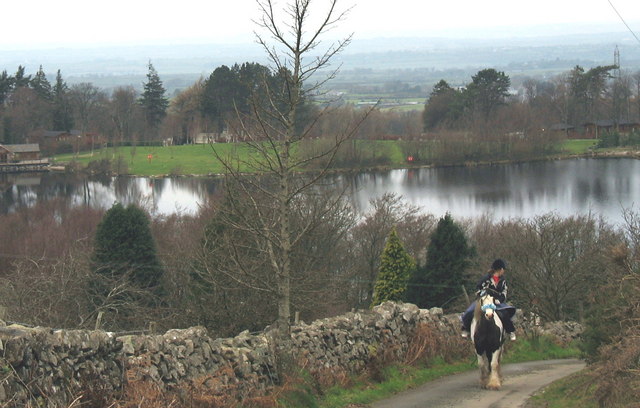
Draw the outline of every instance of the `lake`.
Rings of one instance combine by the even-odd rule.
[[[577,214],[600,214],[615,223],[620,222],[623,208],[631,208],[640,201],[640,160],[625,158],[584,158],[578,159],[466,167],[429,168],[363,172],[358,174],[330,176],[332,181],[346,186],[353,205],[360,213],[368,210],[370,200],[388,192],[402,195],[406,201],[422,208],[425,212],[440,216],[449,211],[454,217],[477,217],[484,214],[492,214],[495,218],[530,217],[550,212],[565,216]],[[0,212],[7,213],[39,201],[60,197],[68,201],[69,205],[85,205],[108,208],[116,201],[126,204],[133,202],[141,204],[156,214],[193,213],[214,193],[221,188],[220,178],[193,177],[158,178],[130,177],[91,179],[82,176],[52,173],[38,174],[0,175]]]

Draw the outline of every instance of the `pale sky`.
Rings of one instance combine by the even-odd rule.
[[[32,0],[28,2],[4,1],[1,9],[3,16],[0,28],[0,49],[32,48],[74,45],[130,44],[202,42],[222,43],[251,41],[256,27],[251,20],[258,15],[255,0],[182,0],[169,2],[154,0],[111,0],[107,1],[85,0]],[[439,0],[340,0],[339,5],[355,6],[335,34],[354,32],[355,39],[411,35],[432,35],[463,32],[467,30],[488,30],[537,25],[576,23],[612,24],[616,31],[628,31],[607,0]],[[610,0],[635,33],[640,37],[640,0]],[[278,4],[283,4],[285,0],[278,0]],[[325,0],[314,0],[319,4]]]

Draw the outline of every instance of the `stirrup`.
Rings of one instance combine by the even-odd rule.
[[[462,330],[461,335],[461,337],[466,338],[468,338],[470,336],[470,332],[465,330]]]

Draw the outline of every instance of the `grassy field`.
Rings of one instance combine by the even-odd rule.
[[[142,176],[167,175],[202,175],[223,173],[223,166],[216,158],[213,151],[214,147],[221,156],[226,157],[237,154],[244,157],[248,156],[246,146],[239,144],[232,144],[222,143],[213,145],[188,145],[163,147],[155,146],[120,147],[116,149],[110,148],[98,150],[92,156],[89,152],[84,152],[77,156],[70,154],[55,157],[55,164],[65,164],[75,160],[82,166],[86,166],[91,162],[107,159],[115,162],[120,158],[127,167],[127,173]]]
[[[182,175],[197,175],[220,174],[224,172],[224,168],[214,155],[214,149],[223,157],[236,156],[247,162],[250,157],[248,148],[242,143],[221,143],[212,145],[147,146],[108,148],[95,151],[93,155],[85,151],[78,155],[70,154],[56,156],[52,163],[63,166],[74,161],[82,167],[86,167],[89,163],[104,160],[110,160],[113,169],[119,161],[124,166],[120,166],[120,173],[143,176]],[[405,152],[416,148],[415,143],[397,140],[354,140],[345,145],[345,154],[339,156],[336,163],[337,167],[348,168],[356,165],[364,168],[379,167],[401,168],[407,166]],[[562,142],[558,150],[564,154],[586,154],[595,144],[595,140],[569,140]],[[310,156],[322,141],[315,141],[314,143],[301,147],[299,151]],[[245,165],[240,167],[241,171],[253,172],[254,170]],[[408,148],[409,143],[414,143],[412,147]]]
[[[83,152],[79,155],[69,154],[56,156],[52,162],[56,165],[65,165],[75,161],[82,167],[86,167],[89,163],[104,160],[109,160],[115,164],[119,160],[126,165],[126,174],[145,176],[178,175],[196,175],[219,174],[224,173],[224,168],[214,155],[214,149],[221,157],[239,157],[244,161],[249,161],[250,155],[248,147],[241,143],[220,143],[211,145],[153,146],[147,146],[108,148],[95,151],[93,155],[88,152]],[[384,157],[384,164],[393,167],[400,167],[406,164],[400,141],[369,141],[357,140],[354,147],[359,153],[360,160],[365,163],[372,163]],[[304,148],[307,154],[311,154],[315,148],[313,144]],[[245,165],[241,165],[240,170],[250,172],[254,170]]]
[[[598,144],[596,139],[573,139],[571,140],[567,140],[562,143],[560,149],[564,152],[571,154],[582,154],[587,152]]]

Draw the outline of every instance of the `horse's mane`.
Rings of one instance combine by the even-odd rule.
[[[481,319],[482,312],[481,311],[481,302],[479,298],[475,303],[474,316],[475,320],[478,321]]]

